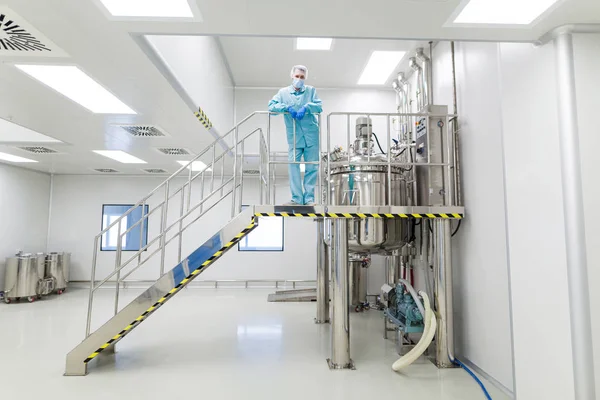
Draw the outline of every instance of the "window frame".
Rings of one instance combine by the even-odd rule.
[[[101,221],[101,232],[105,229],[103,226],[103,221],[105,213],[105,207],[120,207],[127,206],[128,208],[127,210],[131,209],[135,204],[102,204]],[[118,248],[112,249],[108,249],[103,245],[104,237],[103,233],[100,237],[100,252],[116,252]],[[146,218],[146,222],[144,223],[145,235],[145,242],[143,246],[146,246],[148,242],[148,238],[149,230],[148,228],[149,218]],[[142,214],[142,218],[149,214],[149,205],[144,205],[145,209]],[[136,252],[141,249],[134,250],[126,249],[122,248],[121,251]],[[143,207],[141,205],[137,207]],[[148,249],[143,250],[147,251]]]
[[[281,218],[281,249],[242,249],[241,244],[243,240],[247,240],[248,236],[257,231],[252,231],[242,238],[238,243],[238,252],[270,252],[268,253],[277,252],[284,252],[285,248],[285,217],[256,217],[259,218]],[[248,206],[246,205],[242,205],[242,210]]]

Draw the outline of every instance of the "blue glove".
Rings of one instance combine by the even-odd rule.
[[[294,109],[294,108],[290,106],[290,107],[286,110],[290,113],[291,117],[295,119],[297,117],[297,113]]]
[[[305,115],[307,110],[305,106],[301,107],[296,114],[296,119],[299,120],[303,119],[303,118]]]

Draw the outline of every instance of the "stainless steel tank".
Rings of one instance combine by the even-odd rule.
[[[407,194],[407,186],[403,169],[398,166],[391,166],[391,184],[388,186],[388,165],[358,165],[354,163],[382,162],[387,163],[387,156],[373,153],[373,140],[368,140],[372,133],[372,124],[370,119],[361,117],[356,120],[356,140],[349,151],[350,159],[348,163],[348,154],[340,154],[338,149],[336,156],[331,158],[331,162],[336,161],[329,177],[331,185],[331,205],[376,206],[388,206],[388,193],[391,192],[391,205],[401,206],[408,205]],[[350,221],[348,233],[349,237],[349,249],[356,252],[384,252],[400,248],[408,237],[408,222],[400,219],[381,219],[367,218]]]
[[[363,311],[368,306],[367,299],[367,284],[368,268],[370,264],[370,258],[365,255],[353,253],[350,253],[348,258],[349,268],[349,278],[350,286],[349,290],[350,296],[350,306],[357,312]]]
[[[37,257],[30,254],[20,254],[19,256],[7,258],[6,263],[4,298],[5,302],[8,303],[21,298],[26,298],[31,302],[38,298],[39,294],[39,283],[41,280]]]
[[[69,279],[70,259],[71,253],[59,253],[53,252],[46,255],[45,274],[46,278],[50,278],[54,280],[54,288],[58,294],[62,294],[66,290]]]

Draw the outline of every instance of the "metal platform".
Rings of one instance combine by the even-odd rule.
[[[101,353],[111,348],[133,330],[190,282],[203,272],[226,252],[257,226],[251,210],[246,210],[241,213],[179,264],[160,278],[149,288],[110,319],[73,349],[67,356],[65,376],[77,376],[86,375],[88,363],[94,359]]]
[[[421,219],[425,218],[432,219],[464,219],[464,207],[411,207],[389,206],[368,207],[364,206],[314,206],[258,205],[254,207],[255,216],[264,217],[272,217],[279,216],[283,217],[334,218],[399,218],[408,219],[412,218]]]

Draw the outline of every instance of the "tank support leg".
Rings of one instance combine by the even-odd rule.
[[[330,224],[330,219],[321,219],[317,221],[317,291],[316,295],[317,303],[317,314],[315,320],[316,324],[330,323],[329,306],[330,297],[329,299],[329,253],[328,248],[325,242],[325,224]]]
[[[328,361],[330,369],[354,369],[354,364],[350,357],[349,294],[348,251],[348,222],[346,218],[333,219],[333,227],[331,236],[331,247],[333,274],[332,272],[333,307],[331,335],[332,335],[331,353],[331,357]]]

